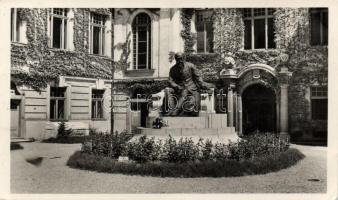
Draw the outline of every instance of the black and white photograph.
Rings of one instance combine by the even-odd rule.
[[[4,199],[23,198],[27,195],[42,195],[55,194],[49,198],[60,198],[58,194],[71,195],[90,194],[121,195],[125,194],[154,195],[149,198],[161,198],[174,193],[178,199],[185,198],[187,194],[195,195],[222,194],[250,196],[260,194],[262,199],[295,199],[295,194],[300,199],[337,199],[337,138],[335,129],[329,129],[330,123],[337,128],[334,102],[328,99],[333,97],[335,76],[333,71],[338,46],[333,44],[336,9],[334,3],[316,4],[277,5],[274,1],[226,4],[214,5],[205,1],[201,3],[164,4],[135,2],[135,5],[117,1],[100,5],[101,0],[65,4],[49,1],[39,4],[18,4],[7,2],[0,14],[7,16],[2,31],[6,37],[2,39],[8,60],[1,58],[5,70],[1,71],[1,83],[7,82],[1,94],[7,94],[1,106],[6,111],[1,116],[7,129],[0,128],[2,135],[7,135],[8,159],[8,183],[9,195]],[[209,199],[218,198],[202,196]]]

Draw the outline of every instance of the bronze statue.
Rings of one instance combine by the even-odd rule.
[[[199,71],[193,64],[185,61],[182,53],[176,53],[175,56],[176,64],[170,69],[169,76],[169,82],[170,86],[167,91],[166,100],[165,104],[168,105],[169,110],[166,115],[173,116],[182,116],[186,115],[191,116],[198,116],[200,108],[200,100],[201,102],[200,94],[201,90],[209,89],[212,85],[203,81]]]

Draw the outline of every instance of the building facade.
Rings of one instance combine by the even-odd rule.
[[[12,20],[11,69],[12,75],[11,118],[12,136],[44,138],[51,135],[59,120],[65,120],[73,127],[81,129],[95,128],[104,131],[110,131],[110,121],[111,96],[114,100],[114,129],[132,131],[134,127],[145,125],[148,112],[149,95],[159,92],[166,87],[170,67],[174,64],[173,52],[184,52],[187,61],[196,65],[202,73],[205,81],[215,83],[215,109],[217,113],[227,113],[228,126],[233,126],[240,136],[256,131],[287,133],[295,140],[326,141],[327,134],[328,12],[327,8],[245,8],[190,9],[166,8],[138,9],[134,8],[102,9],[56,9],[12,9]],[[113,95],[111,95],[111,82],[114,73]]]

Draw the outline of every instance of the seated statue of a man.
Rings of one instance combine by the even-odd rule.
[[[168,90],[167,99],[168,110],[167,115],[172,116],[198,116],[200,108],[200,103],[201,99],[200,94],[201,90],[206,90],[213,86],[212,85],[203,81],[199,71],[193,64],[185,61],[182,53],[176,53],[175,56],[176,64],[170,69],[169,76],[169,84],[170,86]]]

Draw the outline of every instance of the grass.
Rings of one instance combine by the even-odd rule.
[[[18,143],[15,143],[11,142],[10,146],[10,150],[17,150],[24,149],[22,145]]]
[[[114,159],[107,157],[102,157],[80,152],[80,151],[75,152],[69,159],[67,162],[68,167],[110,173],[118,173],[136,175],[158,176],[163,177],[230,177],[250,175],[260,174],[264,174],[281,170],[296,164],[297,162],[305,157],[298,149],[289,149],[288,150],[276,155],[257,158],[251,160],[235,161],[237,160],[214,161],[200,161],[180,163],[171,163],[158,161],[154,162],[139,163],[133,162],[119,162]]]

